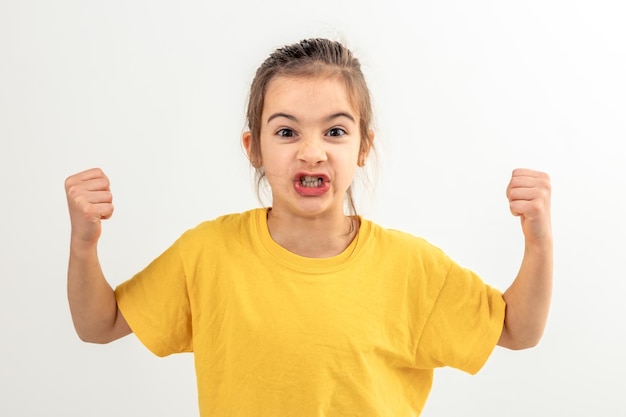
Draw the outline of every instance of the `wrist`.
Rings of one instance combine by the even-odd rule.
[[[524,247],[525,256],[531,256],[536,259],[540,259],[547,260],[552,259],[553,255],[553,241],[551,236],[546,236],[539,239],[526,239],[525,242],[525,249]]]
[[[70,256],[81,258],[90,257],[97,253],[97,241],[86,241],[74,236],[72,236],[70,240]]]

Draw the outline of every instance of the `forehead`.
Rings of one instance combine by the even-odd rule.
[[[341,76],[336,75],[314,76],[281,76],[274,77],[268,84],[265,94],[263,114],[277,110],[284,111],[296,111],[300,110],[307,113],[326,110],[333,111],[339,110],[352,112],[356,117],[357,113],[345,82]]]

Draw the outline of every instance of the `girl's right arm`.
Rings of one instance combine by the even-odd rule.
[[[65,182],[65,186],[71,223],[70,255],[68,269],[68,299],[73,322],[78,335],[83,341],[97,343],[106,343],[120,338],[132,332],[117,306],[114,291],[105,278],[100,265],[97,253],[97,243],[101,233],[101,220],[110,218],[113,212],[112,197],[108,178],[100,169],[94,168],[68,177]]]

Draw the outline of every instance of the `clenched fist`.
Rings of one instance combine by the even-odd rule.
[[[78,173],[67,178],[65,182],[65,186],[71,223],[72,239],[77,243],[92,245],[96,243],[101,233],[101,220],[110,218],[113,212],[112,195],[108,178],[100,168],[94,168]]]
[[[551,188],[549,176],[545,173],[528,169],[514,169],[510,182],[507,188],[507,197],[509,201],[511,213],[516,216],[520,217],[523,232],[527,243],[540,243],[551,240],[550,202],[551,198]]]

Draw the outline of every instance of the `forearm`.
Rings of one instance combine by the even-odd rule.
[[[553,257],[553,246],[551,237],[545,239],[540,243],[526,244],[523,259],[517,277],[503,295],[506,302],[506,312],[503,330],[499,345],[512,349],[523,349],[535,346],[542,337],[546,324],[550,306],[552,293]]]
[[[68,279],[67,286],[70,309],[74,325],[78,336],[84,341],[99,343],[104,343],[113,340],[111,334],[116,322],[117,310],[117,305],[112,287],[108,283],[105,278],[98,259],[96,245],[85,247],[72,243],[70,247],[70,256],[68,268]]]

